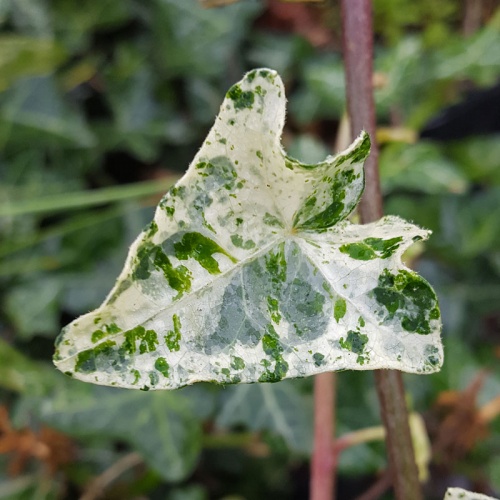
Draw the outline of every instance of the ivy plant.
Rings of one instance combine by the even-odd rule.
[[[358,203],[364,187],[363,163],[370,151],[370,137],[363,132],[348,149],[315,165],[304,164],[286,155],[281,145],[286,103],[283,84],[277,73],[266,68],[251,71],[228,91],[214,126],[183,178],[162,199],[151,222],[132,245],[123,270],[110,294],[98,309],[75,320],[63,330],[57,341],[55,364],[60,370],[78,379],[99,384],[144,389],[174,389],[203,380],[222,384],[279,381],[285,378],[302,377],[333,370],[390,368],[416,373],[436,372],[442,363],[441,324],[436,294],[425,280],[402,264],[402,253],[413,243],[428,237],[429,232],[392,215],[368,225],[357,225],[346,220]]]

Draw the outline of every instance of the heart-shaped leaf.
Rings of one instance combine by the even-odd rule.
[[[280,144],[285,114],[284,86],[276,72],[265,69],[252,71],[228,91],[215,124],[185,176],[165,196],[158,206],[154,220],[132,245],[124,270],[103,306],[68,325],[59,338],[55,361],[58,369],[88,382],[134,388],[170,389],[200,381],[213,381],[225,384],[243,382],[271,382],[333,370],[391,368],[420,373],[438,371],[442,358],[439,311],[435,294],[427,282],[401,264],[401,254],[415,241],[426,238],[429,233],[396,217],[386,217],[372,225],[354,225],[345,220],[357,204],[363,189],[363,162],[370,150],[369,136],[364,132],[347,150],[316,165],[306,165],[286,156]]]

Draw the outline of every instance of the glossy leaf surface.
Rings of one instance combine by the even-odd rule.
[[[347,150],[316,165],[305,165],[285,155],[280,143],[285,114],[285,94],[280,77],[270,69],[254,70],[228,91],[215,124],[184,177],[165,196],[158,206],[154,220],[133,243],[122,274],[102,306],[66,327],[59,339],[55,362],[59,369],[77,378],[99,384],[148,389],[172,389],[203,380],[225,384],[244,382],[275,382],[285,378],[302,377],[330,370],[392,368],[416,373],[435,372],[441,364],[440,317],[436,296],[426,281],[402,265],[400,256],[413,242],[427,238],[428,232],[393,216],[369,225],[354,225],[346,220],[358,202],[364,187],[363,162],[369,153],[370,141],[366,133],[361,134]]]

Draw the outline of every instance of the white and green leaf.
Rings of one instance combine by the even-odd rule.
[[[461,488],[448,488],[444,498],[444,500],[496,500],[495,498],[482,494],[468,491]]]
[[[70,323],[59,336],[55,362],[59,369],[76,378],[99,384],[148,389],[172,389],[204,380],[225,384],[243,382],[271,382],[333,370],[390,368],[417,373],[437,372],[442,362],[441,325],[436,295],[426,281],[402,265],[401,255],[413,242],[427,238],[429,232],[395,217],[386,217],[377,222],[361,226],[345,220],[358,203],[364,187],[363,163],[370,150],[369,136],[363,132],[347,150],[316,165],[305,165],[287,156],[279,144],[285,116],[285,90],[278,75],[269,69],[253,70],[228,91],[215,124],[184,177],[162,198],[152,222],[131,247],[123,272],[102,306]]]

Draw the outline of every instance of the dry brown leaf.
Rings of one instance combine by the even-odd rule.
[[[9,474],[15,476],[22,473],[29,461],[34,459],[42,463],[46,468],[48,473],[53,474],[63,466],[73,460],[75,453],[75,447],[72,441],[66,436],[54,430],[44,426],[37,432],[29,428],[19,429],[19,430],[12,427],[7,408],[4,406],[0,406],[0,454],[6,454],[10,455],[8,470]]]
[[[500,413],[500,398],[496,398],[481,408],[477,407],[477,397],[484,383],[486,373],[482,370],[464,391],[444,391],[439,395],[437,403],[437,411],[441,416],[440,422],[435,433],[433,451],[439,462],[450,464],[464,457],[475,445],[479,441],[483,440],[488,434],[488,423]]]

